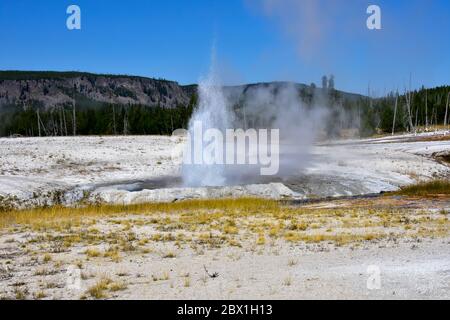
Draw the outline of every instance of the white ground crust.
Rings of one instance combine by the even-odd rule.
[[[209,187],[187,188],[169,188],[150,190],[145,190],[138,192],[129,192],[125,190],[117,190],[109,188],[100,188],[96,190],[94,194],[98,196],[102,200],[107,203],[124,204],[126,205],[131,204],[145,203],[157,201],[158,202],[171,202],[183,199],[214,199],[228,197],[228,198],[243,197],[262,197],[270,199],[277,199],[292,198],[299,195],[280,183],[270,183],[262,185],[252,185],[229,187]]]
[[[115,203],[133,203],[145,201],[172,201],[177,199],[192,198],[239,196],[260,196],[277,199],[286,197],[301,198],[313,195],[327,196],[350,195],[395,190],[400,186],[412,183],[416,180],[449,176],[449,167],[438,163],[432,158],[432,154],[438,152],[448,152],[450,148],[450,141],[409,142],[410,136],[400,136],[378,139],[350,140],[317,145],[311,149],[311,161],[307,164],[299,165],[297,172],[291,174],[299,176],[301,187],[294,192],[279,184],[256,184],[245,186],[214,188],[182,188],[131,192],[112,187],[106,187],[105,184],[120,184],[126,182],[141,181],[166,176],[178,176],[180,172],[179,159],[172,156],[177,147],[184,142],[179,138],[155,136],[127,136],[123,137],[63,137],[0,139],[0,197],[14,197],[27,204],[34,204],[48,200],[48,194],[54,192],[62,193],[67,204],[83,197],[83,190],[99,189],[96,193],[100,198]]]
[[[103,276],[128,284],[126,290],[109,294],[110,299],[378,299],[450,299],[450,239],[436,239],[395,243],[374,243],[366,242],[360,248],[338,247],[324,244],[306,245],[290,245],[281,243],[254,250],[232,247],[206,251],[201,256],[188,249],[177,252],[176,258],[165,258],[154,255],[134,255],[118,263],[103,263],[97,259],[84,263],[82,272],[90,277],[80,282],[80,287],[72,288],[67,286],[68,273],[70,261],[83,257],[82,251],[86,248],[79,248],[79,252],[62,253],[58,255],[58,259],[63,262],[62,269],[54,274],[43,277],[34,275],[39,268],[36,264],[30,264],[27,255],[20,255],[14,259],[15,278],[2,280],[0,290],[6,296],[14,296],[12,292],[13,284],[18,281],[24,281],[31,292],[37,292],[43,284],[55,283],[54,289],[46,289],[47,299],[78,299]],[[380,287],[372,286],[370,278],[376,275],[368,266],[375,266],[380,272]],[[0,243],[5,252],[9,252],[8,247],[12,250],[16,243],[4,244],[5,238],[1,239]],[[213,279],[208,277],[204,270],[205,265],[210,274],[217,272],[219,276]],[[161,277],[166,274],[166,280],[155,281],[153,277]],[[185,285],[185,275],[189,275],[190,286]]]

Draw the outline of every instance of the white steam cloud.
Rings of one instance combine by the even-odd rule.
[[[192,141],[199,138],[194,133],[194,123],[200,121],[203,125],[203,130],[214,128],[223,132],[227,129],[278,129],[280,137],[279,146],[279,170],[276,178],[282,178],[300,174],[310,161],[310,149],[327,123],[328,109],[320,104],[321,100],[315,89],[292,83],[275,83],[244,86],[226,87],[221,86],[213,57],[213,63],[208,76],[200,82],[198,90],[199,98],[198,105],[190,121],[189,128],[190,138],[188,142],[190,152],[186,155],[192,158],[191,151],[196,142],[201,144],[205,148],[203,141]],[[262,177],[259,170],[261,165],[221,164],[188,164],[183,166],[182,171],[183,181],[186,186],[216,186],[257,183],[273,179],[275,177]],[[315,102],[308,104],[304,103],[300,93],[301,89],[309,91]],[[203,149],[203,156],[215,157]]]

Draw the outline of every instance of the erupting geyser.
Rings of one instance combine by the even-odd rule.
[[[211,128],[217,129],[225,133],[226,129],[232,128],[232,115],[222,90],[222,86],[217,73],[214,52],[213,52],[211,65],[209,73],[207,77],[200,81],[198,90],[199,98],[198,108],[195,110],[189,123],[189,140],[187,143],[191,145],[200,144],[203,154],[198,156],[203,157],[202,163],[210,163],[214,157],[214,150],[207,148],[208,143],[204,142],[201,136],[195,135],[193,133],[195,123],[201,123],[204,131]],[[192,164],[184,164],[182,169],[183,183],[188,186],[222,186],[226,184],[225,169],[225,164],[219,164],[207,165],[194,163]],[[189,157],[193,159],[194,155],[189,151],[184,153],[184,158]],[[190,150],[194,150],[192,146]]]
[[[188,139],[183,156],[182,176],[184,185],[189,187],[208,186],[217,186],[262,183],[284,180],[300,175],[311,159],[310,148],[313,144],[318,134],[322,130],[328,116],[328,110],[321,105],[326,97],[316,96],[313,91],[313,103],[306,105],[302,100],[300,94],[300,88],[297,84],[288,82],[228,87],[224,88],[221,84],[217,71],[214,53],[208,76],[200,81],[198,89],[199,100],[198,105],[189,122]],[[234,157],[234,153],[228,153],[229,141],[219,141],[214,137],[195,133],[199,131],[205,132],[213,128],[217,134],[227,137],[228,129],[245,130],[244,136],[252,130],[259,140],[244,142],[248,149],[235,149],[238,154],[243,155],[248,159],[257,153],[258,158],[270,149],[270,167],[274,164],[272,160],[277,161],[275,174],[271,177],[264,177],[260,172],[260,168],[269,165],[263,161],[243,164],[239,163],[217,162],[224,154]],[[261,135],[263,131],[277,131],[275,141],[264,139],[267,145],[261,144]],[[217,152],[221,153],[219,157]]]

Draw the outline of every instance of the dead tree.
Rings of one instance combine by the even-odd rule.
[[[57,136],[58,134],[57,121],[55,121],[54,114],[54,110],[52,110],[51,113],[52,126],[53,132],[53,136]]]
[[[438,112],[437,108],[433,108],[434,116],[435,120],[434,118],[435,123],[434,121],[435,125],[435,131],[439,130],[438,129]]]
[[[419,124],[418,123],[419,112],[419,108],[416,109],[415,122],[415,128],[417,128]]]
[[[448,124],[448,110],[449,106],[450,92],[448,92],[446,105],[446,109],[444,119],[444,126],[447,126]]]
[[[45,135],[48,136],[48,133],[43,122],[42,121],[41,116],[40,118],[39,108],[37,111],[38,116],[39,132],[39,136],[41,136],[41,126],[43,130]]]
[[[77,127],[76,124],[76,102],[74,98],[73,103],[73,136],[76,136]]]
[[[411,100],[411,93],[405,90],[406,105],[408,114],[408,118],[409,126],[411,132],[414,131],[414,126],[412,121]]]
[[[40,138],[41,136],[41,131],[40,120],[39,109],[36,110],[37,117],[38,127],[38,132]]]
[[[113,132],[115,136],[117,134],[116,129],[116,120],[115,111],[115,107],[113,103],[112,107],[113,111]]]
[[[63,124],[63,118],[62,111],[63,113],[62,109],[63,110],[61,106],[59,108],[59,120],[60,132],[60,136],[63,136],[64,135]]]
[[[68,135],[67,126],[65,111],[65,110],[64,106],[62,109],[64,129],[64,135],[66,136]]]
[[[123,135],[125,135],[125,137],[128,133],[128,118],[127,111],[125,111],[124,118],[124,124]]]
[[[395,102],[394,115],[393,120],[392,135],[396,134],[395,133],[395,128],[397,112],[398,102],[398,90],[397,92]]]
[[[409,90],[405,90],[406,104],[408,113],[408,117],[410,129],[411,133],[413,130],[415,133],[415,130],[412,119],[411,100],[412,100],[411,87],[411,76],[410,74],[409,86]]]

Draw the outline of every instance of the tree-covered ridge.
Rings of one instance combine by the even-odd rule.
[[[171,134],[174,129],[186,128],[192,112],[197,105],[197,85],[180,86],[175,82],[138,77],[102,75],[74,72],[43,72],[1,71],[0,76],[0,136],[20,135],[29,136],[101,135],[116,134]],[[252,90],[272,90],[274,94],[286,86],[293,87],[303,104],[310,108],[314,108],[318,106],[327,108],[328,114],[322,125],[329,137],[341,136],[343,132],[350,129],[361,136],[369,136],[375,133],[414,132],[419,128],[448,124],[450,116],[450,87],[423,88],[411,92],[391,93],[384,97],[376,98],[342,92],[335,89],[334,76],[330,80],[323,78],[323,83],[326,87],[319,88],[313,83],[309,85],[280,82],[250,84],[240,86],[224,87],[225,94],[230,97],[237,124],[245,128],[263,125],[256,114],[245,117],[246,106],[252,98]],[[13,94],[17,95],[17,99],[10,99]]]
[[[164,108],[174,108],[180,105],[187,105],[191,95],[188,88],[183,87],[173,81],[140,77],[119,75],[105,75],[77,72],[5,71],[0,73],[0,108],[11,105],[15,105],[19,108],[25,109],[28,107],[45,109],[44,112],[52,108],[65,106],[81,100],[82,105],[101,105],[105,103],[120,105],[135,105],[160,106]]]
[[[13,80],[17,81],[26,80],[37,80],[44,79],[48,80],[65,79],[75,78],[79,77],[96,78],[100,77],[117,78],[142,79],[149,79],[168,82],[174,82],[162,78],[156,79],[139,76],[128,75],[114,74],[96,74],[87,72],[71,71],[29,71],[9,70],[4,71],[0,71],[0,80]]]

